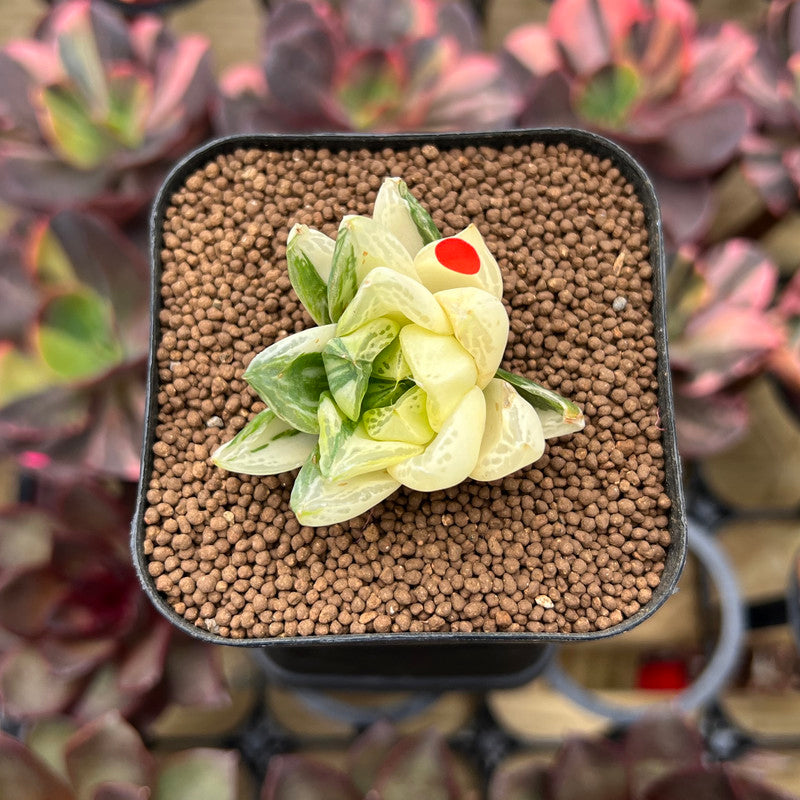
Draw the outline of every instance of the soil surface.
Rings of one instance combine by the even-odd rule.
[[[664,461],[657,403],[656,352],[650,309],[653,297],[645,214],[633,188],[612,163],[570,148],[534,144],[514,149],[414,147],[406,151],[237,150],[191,175],[168,208],[163,231],[157,425],[145,515],[145,547],[150,575],[175,611],[197,626],[224,637],[274,637],[418,631],[590,632],[618,624],[649,601],[664,569],[670,502],[664,490]],[[532,467],[490,484],[471,481],[428,495],[402,489],[369,512],[344,524],[320,528],[301,527],[287,506],[294,474],[263,478],[230,474],[213,466],[209,455],[264,406],[240,377],[255,354],[282,336],[314,325],[291,289],[285,262],[286,237],[293,222],[308,223],[333,236],[344,213],[371,213],[377,190],[386,174],[399,175],[430,210],[443,235],[452,235],[475,221],[501,266],[511,329],[503,367],[546,384],[581,405],[588,420],[584,432],[549,441],[544,456]]]

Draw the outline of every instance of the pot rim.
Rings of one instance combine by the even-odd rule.
[[[193,637],[214,644],[242,647],[326,647],[386,644],[397,645],[493,643],[505,644],[571,643],[604,639],[627,632],[647,619],[672,595],[685,562],[687,547],[687,523],[675,426],[675,418],[666,327],[666,270],[661,213],[653,185],[641,165],[621,146],[595,133],[569,127],[549,127],[483,132],[373,134],[331,133],[295,134],[239,134],[211,140],[190,152],[172,168],[162,184],[151,208],[149,237],[151,276],[151,317],[146,406],[140,474],[135,511],[131,527],[131,550],[140,585],[158,611],[176,627]],[[602,631],[580,633],[486,632],[400,632],[236,639],[219,636],[194,625],[175,612],[156,589],[154,580],[149,574],[143,548],[147,485],[152,469],[154,436],[157,417],[158,369],[155,357],[160,330],[159,324],[162,222],[171,197],[193,171],[217,157],[241,148],[280,149],[380,150],[386,147],[400,149],[429,144],[445,149],[453,147],[516,146],[529,143],[562,144],[611,160],[633,186],[644,208],[652,268],[653,300],[651,309],[657,353],[658,400],[664,456],[665,490],[672,503],[668,527],[671,536],[661,580],[650,601],[625,620]]]

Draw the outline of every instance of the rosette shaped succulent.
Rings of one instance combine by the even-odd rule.
[[[127,218],[141,209],[149,200],[172,160],[205,135],[208,129],[208,108],[214,89],[207,39],[199,36],[172,37],[157,17],[141,16],[130,22],[106,3],[70,0],[55,5],[39,26],[34,39],[13,41],[0,52],[0,197],[13,204],[41,211],[91,207],[116,218]]]
[[[782,215],[791,207],[797,205],[800,186],[800,3],[795,0],[773,0],[769,7],[764,28],[760,35],[757,54],[739,75],[739,85],[750,101],[756,117],[756,130],[742,142],[742,165],[745,176],[758,189],[770,211],[776,215]]]
[[[235,752],[203,747],[177,751],[166,755],[149,751],[137,730],[115,712],[110,712],[95,720],[79,727],[68,720],[56,717],[38,723],[27,731],[23,742],[0,732],[0,797],[22,800],[168,800],[234,800],[241,796],[237,771],[239,760]]]
[[[147,347],[147,264],[139,251],[111,224],[87,214],[64,210],[49,219],[20,222],[0,245],[0,451],[19,455],[29,467],[48,467],[50,472],[93,472],[134,480],[138,477],[141,429],[144,412],[144,378]]]
[[[0,507],[0,693],[4,712],[17,719],[28,721],[63,713],[83,722],[113,709],[141,723],[151,720],[170,704],[220,706],[228,700],[217,649],[184,635],[157,613],[141,591],[130,557],[128,541],[132,504],[132,487],[122,490],[94,482],[85,481],[71,486],[49,483],[40,485],[36,502]]]
[[[593,129],[625,145],[645,165],[657,188],[666,231],[675,245],[696,240],[710,218],[712,202],[710,178],[731,161],[750,124],[748,105],[736,90],[735,80],[756,49],[748,32],[728,21],[712,31],[699,28],[693,6],[686,0],[554,0],[546,24],[527,24],[511,32],[505,42],[511,73],[527,97],[519,120],[524,126],[563,125]]]
[[[747,431],[749,415],[744,389],[747,382],[763,372],[774,356],[785,351],[786,336],[780,321],[769,308],[778,280],[778,269],[755,243],[744,239],[732,239],[701,254],[685,247],[673,262],[667,283],[668,319],[671,365],[674,377],[678,438],[681,452],[686,457],[706,456],[730,446]]]
[[[496,57],[479,51],[480,29],[467,3],[450,0],[347,0],[334,4],[319,0],[284,0],[272,4],[265,32],[261,65],[240,65],[227,72],[221,79],[222,96],[215,122],[222,133],[313,130],[480,130],[508,127],[519,106],[518,94],[509,84]]]
[[[227,470],[259,475],[279,473],[303,465],[295,482],[290,503],[301,524],[332,525],[359,515],[401,487],[430,492],[454,486],[469,478],[485,481],[497,480],[536,461],[543,453],[546,438],[582,429],[584,421],[579,407],[538,384],[499,369],[506,347],[510,321],[502,301],[503,285],[499,266],[474,224],[452,237],[442,238],[431,218],[399,178],[388,178],[378,192],[373,217],[345,216],[335,241],[305,226],[296,225],[289,234],[287,250],[288,273],[298,296],[318,325],[274,343],[251,361],[244,377],[267,405],[234,439],[216,450],[214,461]]]

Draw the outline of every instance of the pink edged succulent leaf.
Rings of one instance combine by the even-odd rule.
[[[476,52],[478,25],[465,2],[433,3],[429,0],[400,0],[396,2],[369,2],[348,0],[336,6],[323,0],[285,0],[274,8],[267,24],[262,62],[263,80],[255,79],[253,66],[236,67],[221,78],[222,96],[215,118],[222,132],[233,132],[233,123],[249,130],[297,131],[302,130],[463,130],[508,127],[518,107],[518,93],[506,82],[496,58]]]
[[[0,793],[8,797],[16,797],[20,800],[77,800],[76,796],[66,782],[50,769],[19,741],[4,733],[0,733]]]
[[[27,275],[34,312],[18,314],[18,328],[7,331],[7,340],[0,343],[0,445],[13,452],[36,450],[49,462],[56,460],[64,470],[95,470],[132,479],[137,478],[144,399],[143,371],[147,345],[147,312],[146,267],[142,255],[113,227],[92,216],[70,211],[59,213],[48,221],[20,227],[8,240],[9,275]]]
[[[353,784],[348,776],[332,767],[308,760],[300,756],[290,755],[286,756],[276,756],[271,759],[261,794],[261,800],[362,800],[363,795]]]
[[[0,194],[8,201],[33,209],[50,211],[65,208],[95,208],[114,218],[126,218],[144,206],[172,158],[204,136],[213,87],[207,40],[196,36],[173,38],[155,18],[143,17],[128,21],[108,4],[79,0],[69,0],[55,6],[40,24],[34,39],[10,43],[0,56],[0,75],[7,78],[0,91],[0,108],[4,123],[0,141]]]

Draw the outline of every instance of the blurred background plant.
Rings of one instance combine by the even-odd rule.
[[[38,211],[54,211],[70,208],[92,209],[112,218],[128,218],[148,205],[165,171],[176,158],[208,135],[208,106],[214,87],[208,40],[201,35],[174,37],[157,17],[143,16],[129,22],[105,3],[88,0],[71,0],[55,5],[39,25],[33,39],[12,41],[0,53],[0,198],[17,206]]]
[[[323,0],[287,0],[274,4],[265,31],[260,64],[241,65],[226,72],[221,79],[222,96],[217,115],[218,128],[225,133],[257,131],[391,131],[503,129],[510,125],[519,105],[518,98],[507,79],[496,56],[481,51],[478,22],[466,3],[434,0],[344,0],[336,6]]]
[[[227,3],[175,25],[154,14],[189,1],[63,0],[41,5],[42,20],[0,50],[0,403],[0,454],[14,462],[25,500],[0,504],[0,690],[7,729],[22,723],[24,741],[0,737],[0,783],[29,780],[31,798],[183,798],[226,798],[235,762],[221,750],[152,755],[138,738],[166,708],[225,704],[228,693],[215,648],[188,640],[157,616],[140,592],[127,550],[127,530],[139,468],[148,328],[145,212],[168,168],[192,147],[212,135],[249,132],[469,130],[566,124],[592,129],[618,141],[640,159],[653,178],[662,205],[670,257],[668,314],[680,447],[691,470],[748,438],[752,388],[767,378],[782,388],[781,403],[800,417],[800,0],[740,3],[756,10],[744,21],[712,24],[687,0],[559,0],[525,3],[540,12],[537,20],[491,32],[497,47],[486,47],[479,9],[505,13],[514,4],[424,0],[279,0],[250,5],[266,10],[256,56],[215,76],[207,33],[189,33],[186,21],[217,13],[224,28]],[[701,766],[696,735],[669,724],[635,730],[654,750],[638,751],[633,731],[621,742],[582,742],[565,747],[546,770],[530,762],[498,774],[491,787],[492,800],[584,796],[572,777],[589,772],[610,798],[699,796],[772,797],[721,767]],[[330,797],[477,797],[441,737],[405,738],[379,727],[358,743],[344,772],[291,759],[273,762],[262,798],[313,797],[322,785]],[[102,775],[108,786],[85,783],[83,764],[109,758],[105,738],[125,769]],[[672,775],[654,789],[628,783],[644,762]],[[208,766],[208,784],[194,786],[181,765]]]

